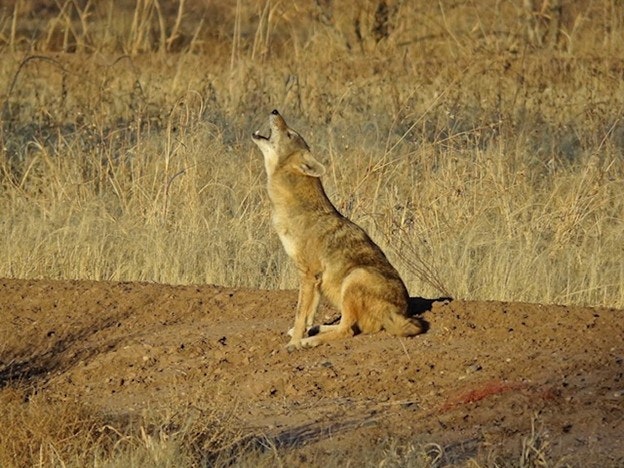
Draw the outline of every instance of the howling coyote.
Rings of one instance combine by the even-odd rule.
[[[263,153],[268,180],[268,192],[272,205],[272,221],[286,252],[294,260],[300,275],[300,289],[294,326],[289,332],[291,339],[287,346],[288,350],[317,346],[328,341],[352,336],[356,332],[373,333],[384,329],[396,336],[410,336],[422,333],[423,327],[419,319],[408,316],[408,292],[398,273],[378,246],[372,241],[364,230],[341,215],[327,197],[320,180],[326,168],[315,159],[303,138],[288,126],[277,110],[273,110],[269,117],[270,134],[267,138],[256,131],[251,138]],[[338,325],[323,325],[310,329],[322,294],[341,311],[341,319]]]

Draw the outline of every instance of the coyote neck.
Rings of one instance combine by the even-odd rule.
[[[299,214],[303,209],[307,212],[328,213],[335,213],[336,209],[328,198],[324,190],[321,182],[319,178],[306,176],[289,172],[279,174],[275,174],[269,178],[268,185],[268,194],[273,206],[274,211],[286,214]]]

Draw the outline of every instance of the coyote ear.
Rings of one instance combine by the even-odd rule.
[[[325,167],[314,158],[313,156],[306,152],[304,155],[303,160],[299,163],[298,168],[304,175],[314,177],[321,177],[325,172]]]

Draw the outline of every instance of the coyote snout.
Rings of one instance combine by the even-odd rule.
[[[326,169],[313,157],[307,144],[299,134],[288,126],[277,110],[273,110],[269,117],[270,134],[263,137],[257,130],[251,137],[263,153],[268,182],[268,192],[272,205],[272,218],[273,224],[287,253],[296,264],[300,275],[300,289],[294,326],[289,332],[291,339],[287,346],[289,350],[316,346],[328,341],[352,336],[355,332],[372,333],[385,329],[393,335],[410,336],[423,332],[423,324],[416,318],[408,316],[408,292],[398,273],[381,250],[369,237],[365,231],[339,213],[325,194],[320,178]],[[321,325],[316,336],[306,336],[311,327],[322,294],[341,311],[341,319],[338,325]]]

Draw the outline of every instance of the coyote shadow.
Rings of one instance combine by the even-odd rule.
[[[454,300],[452,297],[442,297],[431,299],[420,297],[410,297],[408,303],[408,315],[414,319],[418,320],[422,327],[423,333],[426,333],[430,327],[430,323],[421,316],[426,312],[431,311],[434,303],[441,302],[447,304]]]

